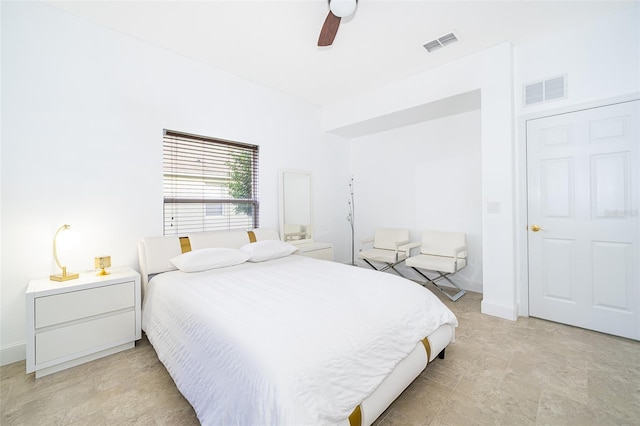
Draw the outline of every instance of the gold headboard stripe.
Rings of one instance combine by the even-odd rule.
[[[349,417],[349,422],[350,426],[361,426],[362,422],[362,417],[361,408],[359,404],[353,411]]]
[[[251,243],[253,243],[257,241],[255,234],[253,231],[247,231],[250,242]]]
[[[422,341],[423,344],[427,353],[427,363],[430,361],[431,357],[431,351],[430,344],[427,338],[425,337]]]
[[[179,237],[180,245],[182,253],[190,252],[192,250],[191,247],[189,237],[185,236],[186,237]]]

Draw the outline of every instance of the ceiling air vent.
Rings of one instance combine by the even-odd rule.
[[[430,53],[438,49],[458,41],[458,39],[453,32],[442,36],[423,45],[424,48]]]
[[[567,86],[566,81],[566,76],[562,76],[550,78],[546,80],[535,82],[525,84],[523,92],[524,98],[524,105],[526,106],[542,102],[566,98],[566,90]]]

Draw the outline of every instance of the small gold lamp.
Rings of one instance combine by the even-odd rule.
[[[98,257],[95,257],[95,263],[94,261],[95,269],[102,269],[95,275],[102,276],[107,275],[111,273],[105,270],[105,268],[107,268],[111,266],[111,260],[110,256],[102,256]]]
[[[65,266],[60,263],[57,252],[58,244],[62,250],[69,249],[77,246],[77,238],[75,238],[75,233],[70,229],[70,225],[65,224],[56,231],[53,242],[53,252],[55,260],[58,266],[63,271],[59,274],[50,275],[50,280],[61,282],[79,278],[79,274],[75,273],[68,273]],[[70,231],[62,234],[61,231],[66,231]],[[60,234],[60,241],[57,241]]]

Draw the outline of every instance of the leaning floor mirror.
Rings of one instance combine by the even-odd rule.
[[[279,182],[280,210],[280,234],[281,240],[295,244],[300,243],[308,243],[313,242],[312,225],[312,184],[310,172],[294,170],[281,170]]]

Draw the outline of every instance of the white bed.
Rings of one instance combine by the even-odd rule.
[[[198,250],[210,247],[240,248],[251,240],[278,240],[275,231],[260,229],[249,234],[244,231],[214,232],[188,235],[182,242],[176,237],[143,238],[138,246],[144,293],[142,325],[151,343],[179,389],[194,408],[202,425],[233,424],[371,424],[384,410],[453,339],[458,320],[429,290],[395,275],[294,255],[256,263],[252,262],[191,273],[176,270],[168,261],[186,250]]]

